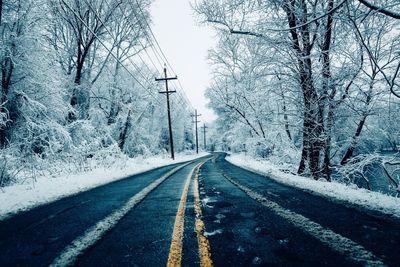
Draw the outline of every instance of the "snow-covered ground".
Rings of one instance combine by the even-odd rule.
[[[175,163],[187,161],[207,155],[209,153],[200,153],[197,155],[177,154],[175,162],[166,155],[162,156],[155,156],[146,158],[140,157],[130,159],[122,165],[115,166],[115,168],[97,168],[93,170],[79,174],[63,175],[54,177],[48,176],[37,177],[35,182],[30,181],[22,184],[17,184],[3,188],[0,192],[0,220],[3,220],[11,215],[21,211],[30,209],[36,206],[43,204],[99,186],[104,184],[159,167]]]
[[[317,181],[313,179],[286,173],[279,170],[279,167],[266,160],[259,160],[251,158],[242,154],[234,154],[227,157],[227,160],[233,164],[269,177],[281,183],[308,191],[314,194],[340,201],[362,206],[365,208],[372,210],[377,211],[400,218],[400,198],[390,196],[380,193],[358,188],[335,182]]]

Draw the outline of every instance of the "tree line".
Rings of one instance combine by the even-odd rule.
[[[166,60],[151,31],[151,19],[149,14],[150,0],[2,0],[0,4],[0,40],[1,84],[0,111],[0,161],[1,185],[11,182],[14,173],[20,171],[20,166],[34,166],[37,170],[53,161],[81,162],[96,157],[100,153],[132,156],[161,153],[168,150],[168,138],[165,99],[157,93],[161,89],[154,79],[161,71]],[[191,105],[180,91],[172,100],[176,150],[181,151],[192,147],[192,127],[190,117]]]
[[[225,0],[204,0],[196,3],[195,8],[201,22],[214,27],[219,38],[219,45],[210,52],[209,58],[215,73],[213,81],[207,92],[211,106],[219,116],[215,132],[215,145],[238,151],[246,150],[263,157],[274,157],[286,164],[297,165],[297,174],[309,174],[316,179],[324,178],[330,181],[333,170],[341,169],[361,161],[361,155],[367,155],[383,149],[398,150],[399,140],[400,52],[400,37],[399,33],[400,3],[395,0],[374,1],[360,0],[285,0],[281,1]]]

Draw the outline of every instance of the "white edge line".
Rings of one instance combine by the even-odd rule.
[[[354,202],[344,199],[319,192],[311,188],[306,188],[292,184],[288,182],[288,183],[279,178],[278,175],[271,173],[263,171],[258,170],[251,167],[236,164],[231,162],[227,160],[230,164],[261,176],[267,179],[269,179],[281,185],[297,189],[315,196],[324,198],[326,200],[336,204],[341,204],[347,207],[355,208],[360,211],[372,215],[382,216],[386,216],[390,219],[399,219],[400,217],[396,214],[393,213],[388,210],[382,210],[384,209],[364,205],[360,203]]]
[[[379,258],[357,243],[327,228],[326,228],[302,215],[286,209],[274,202],[235,181],[231,178],[224,175],[226,179],[243,191],[250,197],[271,210],[295,226],[299,228],[326,244],[334,250],[355,261],[362,263],[366,266],[386,266]]]
[[[44,206],[57,201],[61,200],[65,198],[73,197],[80,194],[94,189],[99,187],[106,186],[110,184],[137,176],[163,168],[176,164],[182,164],[191,162],[200,159],[204,157],[210,156],[210,154],[206,154],[208,155],[201,156],[191,159],[185,160],[181,162],[174,163],[174,162],[170,163],[166,163],[163,165],[142,170],[138,172],[124,175],[120,178],[113,180],[108,181],[102,184],[97,184],[93,186],[86,187],[74,192],[66,193],[61,194],[45,200],[46,201],[39,201],[35,203],[31,203],[19,208],[15,210],[11,210],[0,214],[0,222],[5,221],[13,217],[36,208]]]

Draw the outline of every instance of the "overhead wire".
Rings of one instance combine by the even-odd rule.
[[[149,42],[153,46],[150,46],[154,48],[154,42],[159,51],[158,53],[156,48],[154,54],[158,55],[163,58],[166,64],[170,69],[173,75],[177,76],[177,75],[174,69],[165,55],[158,41],[147,20],[144,20],[144,24],[145,23],[147,27],[145,27],[141,26],[146,30],[144,32]],[[179,87],[184,95],[185,102],[189,105],[192,111],[194,110],[194,109],[191,103],[188,99],[185,93],[185,91],[180,81],[181,80],[176,81],[178,82]],[[139,11],[141,12],[143,17],[145,17],[145,14],[138,0],[130,0],[129,2],[131,5],[133,10],[136,10],[133,6],[132,1],[135,1]],[[147,28],[152,36],[150,37],[147,32]],[[141,20],[135,11],[135,15],[137,15],[138,20],[141,21]]]
[[[144,89],[149,92],[149,95],[153,97],[156,101],[160,101],[152,94],[153,93],[147,89],[143,84],[143,83],[139,81],[131,71],[122,63],[118,57],[114,55],[114,54],[104,43],[99,37],[87,24],[67,2],[63,1],[62,2],[75,16],[78,20],[80,20],[84,27],[88,29],[88,30],[99,42],[115,60],[124,68],[127,72],[136,82],[139,85]],[[61,0],[58,1],[61,2]]]
[[[187,99],[185,95],[182,95],[182,92],[178,91],[177,92],[180,96],[180,98],[177,106],[178,106],[179,111],[186,110],[187,110],[187,106],[191,106],[190,102]],[[117,35],[115,37],[111,30],[109,30],[102,20],[102,19],[98,13],[88,0],[85,0],[89,7],[94,13],[98,20],[102,23],[104,28],[112,38],[117,39]],[[148,79],[140,70],[138,66],[132,61],[130,57],[127,58],[130,62],[135,68],[138,73],[150,84],[153,84]],[[147,67],[147,68],[150,74],[154,71],[152,70],[151,70],[143,59],[140,55],[140,51],[136,51],[135,49],[135,54],[139,56],[139,57],[143,63],[143,65]],[[127,19],[121,6],[119,5],[123,18],[129,23],[132,28],[134,28],[134,25],[132,25],[131,21]],[[107,5],[109,9],[110,7],[110,3],[109,5],[108,1],[104,1]],[[144,47],[139,38],[138,40],[142,45],[142,47]],[[158,104],[162,104],[159,100],[158,102],[157,100]],[[179,105],[181,104],[186,104],[184,105]],[[140,19],[137,20],[140,21]]]
[[[95,9],[89,2],[88,0],[84,0],[88,5],[89,7],[103,26],[104,28],[110,35],[115,41],[117,38],[117,36],[114,36],[114,35],[108,28],[103,21],[101,17]],[[145,81],[150,85],[152,85],[152,82],[148,80],[148,77],[147,77],[141,72],[139,67],[132,61],[131,57],[128,56],[127,59],[132,65],[136,70],[136,72],[142,76]],[[153,92],[149,89],[147,88],[143,88],[148,91],[152,94]],[[159,104],[161,104],[159,100],[159,99],[154,96]],[[135,50],[135,54],[139,54],[141,52],[139,52]],[[107,4],[110,9],[110,6],[107,1],[105,1]],[[122,65],[122,63],[119,58],[119,63],[120,61]],[[149,68],[150,72],[152,71]]]
[[[144,89],[149,92],[149,95],[155,99],[158,104],[161,104],[159,100],[159,99],[154,96],[152,91],[148,88],[140,81],[136,78],[134,74],[125,66],[117,56],[115,56],[113,52],[112,53],[113,48],[109,49],[105,44],[99,37],[87,24],[77,13],[69,4],[64,1],[62,1],[66,6],[82,23],[88,30],[99,42],[108,52],[127,72],[136,82],[138,84]],[[96,10],[92,7],[90,3],[88,3],[92,10],[96,15],[106,30],[112,37],[112,34],[104,24]],[[140,71],[136,64],[130,59],[129,60],[131,63],[136,69],[141,76],[146,80],[148,80],[146,78]],[[184,100],[188,100],[186,99],[182,99],[182,96],[180,102],[184,101],[186,105],[187,105],[191,106],[190,102]],[[165,55],[165,54],[162,53],[164,56],[167,62]],[[140,6],[139,5],[140,10],[142,10]],[[138,21],[140,21],[140,18],[138,18]],[[168,61],[169,66],[172,67],[171,66]],[[107,4],[109,3],[106,0]],[[161,49],[161,47],[158,48]],[[145,65],[148,67],[146,64]]]
[[[185,104],[186,105],[184,106],[180,105],[178,105],[178,108],[181,112],[183,108],[187,109],[185,106],[187,106],[192,107],[191,103],[190,102],[184,94],[182,96],[182,92],[178,91],[177,91],[180,97],[179,102],[178,104]],[[116,36],[113,36],[113,33],[106,27],[99,14],[98,13],[88,1],[89,0],[85,0],[85,1],[89,6],[103,25],[107,32],[116,40]],[[131,20],[129,20],[125,14],[124,10],[122,8],[119,4],[119,8],[121,11],[122,16],[125,21],[129,23],[132,28],[135,28],[135,25],[132,24]],[[141,41],[138,37],[138,41],[141,46],[148,56],[151,62],[155,68],[155,70],[159,69],[156,67],[154,62],[148,53],[145,47]],[[136,51],[138,55],[144,66],[148,69],[149,73],[153,73],[153,70],[150,69],[144,60],[140,55],[140,51]],[[132,12],[135,14],[137,21],[142,28],[143,26],[141,22],[143,20],[139,17],[135,11],[134,7],[131,4]],[[135,68],[140,75],[146,80],[147,78],[142,74],[140,70],[134,62],[129,58],[128,59]],[[110,8],[110,5],[107,0],[103,1],[107,4],[108,8]],[[145,31],[145,36],[146,34],[146,29]],[[152,40],[149,40],[149,44],[150,42]],[[144,21],[146,21],[145,18]],[[183,88],[180,89],[183,90]]]

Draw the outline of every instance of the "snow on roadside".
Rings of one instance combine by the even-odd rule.
[[[281,183],[308,191],[314,194],[336,200],[341,202],[345,202],[361,206],[368,209],[380,212],[400,218],[400,198],[389,196],[378,192],[374,192],[364,189],[352,187],[336,182],[316,181],[312,179],[296,175],[285,173],[279,170],[279,167],[266,160],[259,160],[251,158],[242,154],[234,154],[225,158],[231,163],[249,170],[254,171],[269,177]]]
[[[199,153],[199,155],[190,155],[180,154],[176,155],[176,160],[174,161],[165,155],[161,156],[155,156],[147,158],[140,157],[129,159],[124,168],[98,168],[84,173],[59,176],[55,177],[48,176],[38,177],[36,182],[32,183],[17,184],[3,188],[0,192],[0,221],[3,220],[16,213],[71,195],[114,181],[159,167],[191,160],[207,155],[209,153]]]

